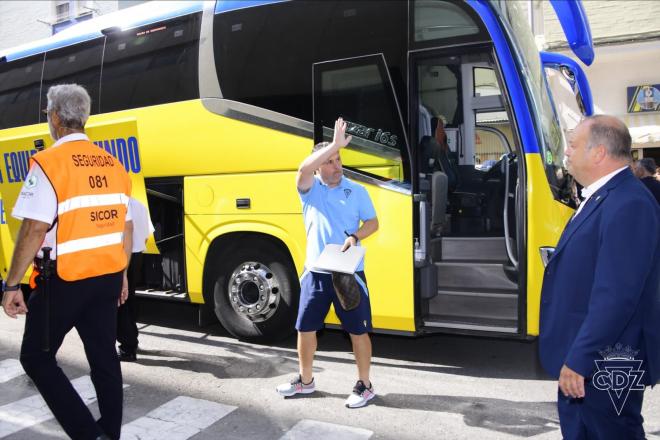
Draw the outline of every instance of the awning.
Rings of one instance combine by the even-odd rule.
[[[628,127],[632,138],[632,148],[645,148],[660,147],[660,113],[656,112],[627,114],[620,117]]]

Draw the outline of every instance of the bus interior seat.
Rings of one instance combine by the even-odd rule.
[[[435,138],[428,136],[424,136],[420,144],[422,151],[423,170],[432,175],[431,190],[433,219],[431,229],[432,236],[438,236],[447,229],[438,213],[443,209],[451,214],[451,231],[457,233],[481,233],[486,232],[486,220],[484,216],[484,210],[486,195],[480,192],[472,192],[456,191],[460,184],[460,177],[457,166],[452,163],[446,150],[441,147]],[[437,173],[443,174],[444,178],[435,174]],[[442,183],[446,180],[446,184]]]
[[[443,171],[436,171],[432,173],[431,184],[431,192],[432,196],[431,213],[431,221],[430,232],[432,237],[437,237],[442,235],[442,231],[446,229],[447,221],[448,184],[448,177]]]
[[[422,170],[428,174],[432,174],[437,171],[441,171],[444,172],[448,180],[448,190],[450,193],[455,191],[458,184],[459,177],[456,168],[451,163],[447,153],[440,145],[434,137],[430,136],[423,136],[420,143],[423,161]]]

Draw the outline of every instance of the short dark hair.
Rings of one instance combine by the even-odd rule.
[[[657,167],[656,163],[654,159],[650,157],[646,158],[643,158],[638,161],[638,166],[640,167],[652,175],[655,174]]]
[[[631,160],[631,152],[632,140],[627,126],[621,121],[615,117],[603,115],[596,115],[585,118],[589,123],[589,140],[586,146],[590,149],[598,145],[604,145],[609,155],[614,158]]]
[[[329,144],[329,142],[320,142],[313,146],[312,153],[314,153],[328,146]]]

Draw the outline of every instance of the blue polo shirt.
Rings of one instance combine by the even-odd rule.
[[[360,221],[364,222],[377,216],[372,202],[366,190],[363,186],[343,177],[337,187],[330,188],[317,176],[315,176],[313,186],[305,193],[299,193],[302,203],[304,221],[307,239],[306,267],[311,267],[327,244],[343,244],[347,238],[344,231],[350,234],[356,233],[360,226]],[[357,267],[357,271],[364,271],[364,261]]]

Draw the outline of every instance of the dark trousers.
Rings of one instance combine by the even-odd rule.
[[[119,439],[121,427],[123,396],[121,368],[115,349],[117,304],[123,277],[122,272],[71,282],[67,282],[54,275],[50,279],[50,351],[42,351],[46,309],[42,282],[30,296],[20,357],[21,363],[27,375],[31,378],[50,409],[66,433],[73,439],[94,439],[104,432],[113,439]],[[91,378],[96,391],[101,417],[97,422],[57,363],[56,355],[67,333],[75,327],[82,341],[91,371]]]
[[[620,415],[618,415],[607,391],[602,391],[595,388],[588,382],[585,386],[585,397],[581,399],[567,399],[560,390],[558,396],[558,410],[562,435],[565,440],[631,440],[644,439],[643,420],[641,413],[644,391],[631,391],[623,407]]]
[[[117,341],[119,342],[121,350],[128,353],[135,353],[138,346],[138,331],[136,322],[137,318],[137,305],[135,299],[136,282],[142,270],[143,253],[133,253],[131,259],[127,274],[129,287],[129,292],[128,297],[125,303],[119,307],[117,317]]]

